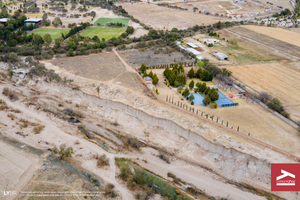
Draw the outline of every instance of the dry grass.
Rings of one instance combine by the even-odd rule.
[[[97,167],[101,167],[109,165],[109,157],[108,159],[104,153],[103,155],[99,157],[97,163]]]
[[[11,89],[7,87],[4,87],[3,90],[2,94],[6,96],[12,101],[14,101],[19,99],[18,97],[18,93],[14,90]]]
[[[37,125],[39,126],[35,126],[33,129],[33,130],[35,134],[39,134],[44,128],[46,126],[42,125]]]
[[[267,36],[284,42],[300,47],[300,42],[299,37],[300,39],[300,34],[286,29],[280,28],[270,27],[260,26],[248,25],[243,27],[245,28],[255,32],[262,34]]]
[[[292,119],[296,115],[300,116],[300,92],[299,94],[300,88],[299,82],[300,72],[295,69],[288,64],[284,63],[271,63],[267,64],[244,65],[236,66],[231,66],[226,68],[233,72],[233,76],[245,84],[249,86],[254,90],[258,92],[262,92],[264,91],[279,99],[283,104],[285,106],[293,108],[292,111]]]
[[[185,29],[193,26],[197,24],[199,25],[216,23],[220,21],[224,21],[224,19],[195,13],[178,10],[171,9],[164,7],[149,4],[139,3],[132,4],[123,4],[122,7],[131,15],[138,19],[143,23],[147,24],[156,29],[162,29],[166,28],[166,29],[170,30],[175,27],[179,29]]]
[[[6,117],[8,117],[12,120],[13,120],[17,117],[16,116],[10,113],[6,115],[8,116]]]

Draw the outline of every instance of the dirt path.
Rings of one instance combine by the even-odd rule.
[[[131,72],[135,73],[132,67],[129,66],[117,52],[114,48],[112,51],[113,51],[123,64],[128,71],[129,72]]]
[[[245,39],[254,43],[261,45],[270,49],[276,52],[279,52],[295,59],[296,59],[300,60],[300,57],[295,56],[285,52],[269,46],[256,41],[257,40],[254,40],[239,34],[228,30],[225,30],[228,32],[232,34],[236,35]]]

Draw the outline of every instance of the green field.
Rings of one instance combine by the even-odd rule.
[[[99,18],[94,24],[94,26],[99,26],[98,24],[99,22],[100,26],[104,26],[108,23],[121,23],[125,25],[123,26],[126,26],[129,20],[128,18]]]
[[[66,34],[70,31],[67,29],[54,29],[43,28],[39,29],[35,31],[31,32],[34,34],[38,34],[42,36],[42,37],[47,33],[49,33],[51,35],[52,39],[53,40],[54,40],[60,37],[62,33]]]
[[[125,32],[125,28],[109,28],[95,27],[91,27],[83,31],[80,35],[84,37],[88,37],[93,38],[95,35],[99,37],[100,41],[103,38],[105,38],[105,40],[108,40],[112,38],[112,37],[116,37],[120,35],[121,33]]]

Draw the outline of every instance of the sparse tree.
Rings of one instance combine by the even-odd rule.
[[[52,38],[50,34],[48,33],[46,33],[43,37],[43,38],[46,43],[46,47],[47,49],[52,41]]]

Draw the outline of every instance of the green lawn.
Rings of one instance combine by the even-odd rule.
[[[95,27],[91,27],[87,29],[81,32],[83,33],[79,34],[84,37],[88,37],[93,38],[95,35],[99,37],[100,41],[103,38],[105,38],[106,41],[112,38],[112,37],[116,37],[120,35],[121,33],[125,32],[125,28],[109,28]]]
[[[38,34],[42,36],[42,37],[47,33],[49,33],[51,36],[53,41],[61,36],[62,33],[66,34],[70,31],[67,29],[54,29],[42,28],[40,29],[39,29],[33,32],[33,34]]]
[[[94,26],[99,26],[98,24],[99,22],[100,26],[104,26],[108,23],[122,23],[124,27],[125,26],[126,26],[129,20],[128,18],[99,18],[94,24]]]

